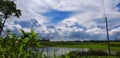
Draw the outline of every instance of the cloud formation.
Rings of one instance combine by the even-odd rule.
[[[104,13],[103,0],[29,0],[18,0],[14,2],[16,3],[18,8],[22,10],[22,15],[19,19],[15,18],[11,18],[7,21],[6,25],[6,29],[16,30],[17,29],[23,29],[27,31],[30,30],[31,26],[35,31],[39,33],[40,36],[51,39],[52,40],[94,40],[100,39],[98,40],[105,40],[106,38],[106,31],[105,26]],[[120,0],[105,0],[105,9],[106,15],[108,18],[109,31],[111,39],[116,39],[117,36],[120,36],[118,35],[114,35],[117,34],[120,32],[120,12],[120,8],[119,3],[120,5]]]

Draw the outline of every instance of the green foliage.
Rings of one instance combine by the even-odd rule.
[[[18,19],[21,15],[21,10],[17,9],[16,4],[11,0],[0,0],[0,36],[3,30],[3,28],[7,18],[10,18],[12,16],[18,17]]]
[[[37,48],[41,46],[40,43],[40,39],[37,38],[37,33],[32,30],[31,29],[31,33],[30,31],[29,33],[22,30],[21,29],[22,35],[23,36],[18,36],[10,31],[11,30],[7,30],[7,36],[4,38],[0,37],[0,58],[29,58],[40,57],[41,55],[41,53],[37,50],[39,49],[35,49],[33,48]],[[26,35],[27,33],[27,37]]]
[[[21,11],[18,9],[17,9],[16,5],[13,1],[9,0],[1,0],[0,3],[0,11],[2,14],[4,19],[5,18],[9,18],[10,16],[14,16],[19,17],[21,15]]]
[[[30,39],[34,39],[38,38],[37,33],[32,29],[31,28],[31,32],[26,32],[23,30],[19,30],[21,31],[23,35],[22,34],[22,38],[26,38],[29,37]]]
[[[57,58],[56,53],[56,49],[54,49],[54,58]]]

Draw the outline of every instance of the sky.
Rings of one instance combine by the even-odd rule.
[[[30,30],[31,28],[35,30],[41,37],[50,39],[52,41],[68,41],[85,40],[106,40],[106,34],[105,21],[104,17],[107,16],[108,20],[108,24],[109,30],[110,39],[120,39],[120,0],[105,0],[103,4],[103,0],[16,0],[15,2],[17,6],[18,9],[21,9],[22,13],[22,16],[19,18],[12,17],[8,19],[5,25],[5,28],[3,29],[8,29],[12,30],[17,33],[20,33],[19,29],[22,29],[26,31],[26,32],[30,32]],[[104,11],[105,8],[105,13]]]

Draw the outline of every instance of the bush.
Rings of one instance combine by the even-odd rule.
[[[37,48],[41,46],[39,42],[40,40],[39,38],[38,40],[37,33],[35,33],[32,29],[30,33],[26,32],[25,32],[22,30],[21,29],[22,35],[23,36],[18,36],[15,34],[9,31],[7,31],[7,36],[3,38],[4,37],[0,37],[0,58],[28,58],[41,57],[42,58],[42,56],[39,56],[43,54],[40,52],[39,53],[39,49],[29,49],[32,48]]]

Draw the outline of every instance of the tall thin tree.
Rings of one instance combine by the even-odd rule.
[[[21,16],[21,11],[18,9],[17,8],[15,3],[11,0],[0,0],[0,37],[3,30],[3,28],[5,24],[6,20],[12,16],[15,16],[19,18],[20,14]]]

